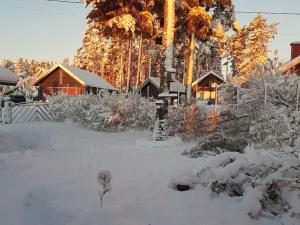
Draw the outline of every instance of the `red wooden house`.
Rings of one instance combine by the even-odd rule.
[[[300,75],[300,42],[294,42],[290,44],[291,46],[291,60],[286,63],[279,69],[282,73],[287,74],[295,74]]]
[[[196,80],[192,83],[192,87],[194,98],[195,96],[197,100],[206,101],[210,104],[214,104],[216,97],[217,88],[220,84],[225,82],[223,76],[211,70],[206,73],[202,75]]]
[[[103,79],[97,74],[64,64],[56,64],[50,69],[45,73],[37,78],[32,84],[39,87],[40,95],[44,98],[48,95],[54,95],[60,92],[68,93],[71,96],[79,94],[92,93],[96,93],[100,90],[117,91],[113,86]]]

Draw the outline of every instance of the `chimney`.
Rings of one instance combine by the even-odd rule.
[[[293,59],[300,55],[300,41],[298,42],[294,42],[290,44],[291,46],[291,59]]]

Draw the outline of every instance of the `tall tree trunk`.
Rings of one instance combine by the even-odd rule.
[[[105,79],[105,58],[106,57],[102,56],[101,65],[101,77]]]
[[[152,76],[151,75],[151,71],[152,61],[151,55],[149,55],[149,62],[148,73],[148,77]]]
[[[169,93],[170,84],[172,68],[173,60],[173,47],[174,35],[175,13],[175,0],[165,0],[164,9],[164,50],[165,50],[163,58],[165,59],[161,61],[160,68],[160,73],[161,77],[160,82],[160,93],[163,92],[167,94]],[[168,135],[167,132],[167,123],[165,118],[168,113],[168,98],[164,96],[163,100],[163,104],[160,103],[157,108],[157,116],[156,114],[157,119],[155,125],[153,133],[153,139],[157,141],[161,141],[166,140]]]
[[[175,0],[165,0],[164,11],[164,43],[165,53],[164,58],[165,56],[164,63],[164,71],[163,76],[165,77],[161,77],[161,90],[162,88],[164,92],[169,92],[170,72],[173,68],[173,49],[174,35],[175,15]]]
[[[131,36],[128,42],[128,59],[127,74],[127,78],[126,93],[129,93],[130,86],[131,76],[131,66],[132,50],[132,38]]]
[[[142,47],[143,39],[142,35],[140,35],[139,42],[140,42],[139,45],[138,60],[137,70],[136,81],[136,90],[139,87],[141,78],[141,67],[142,51]]]
[[[190,105],[191,99],[192,88],[193,70],[193,60],[195,44],[195,36],[193,32],[191,35],[189,47],[188,63],[187,72],[187,101]]]
[[[118,89],[122,90],[123,83],[124,71],[124,56],[122,51],[120,61],[120,69],[118,70],[116,86]]]
[[[187,74],[186,67],[187,69],[186,64],[187,60],[187,56],[188,55],[184,54],[183,65],[183,75],[182,84],[185,86],[187,82]]]

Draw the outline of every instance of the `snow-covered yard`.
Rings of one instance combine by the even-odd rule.
[[[197,186],[192,190],[184,192],[178,192],[169,187],[170,179],[190,170],[196,172],[203,159],[191,159],[181,155],[182,151],[190,148],[192,144],[185,143],[175,137],[166,142],[151,142],[151,132],[102,133],[86,130],[69,124],[49,123],[37,123],[0,126],[0,225],[7,225],[153,225],[276,225],[281,223],[270,219],[252,220],[241,206],[240,197],[231,198],[222,194],[217,197],[211,194],[210,189]],[[112,190],[105,194],[102,208],[99,201],[98,191],[100,187],[96,180],[97,172],[101,169],[109,169],[112,174]]]

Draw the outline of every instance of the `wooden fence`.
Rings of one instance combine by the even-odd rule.
[[[49,109],[49,103],[36,102],[32,102],[23,104],[12,104],[9,102],[5,102],[5,106],[0,111],[1,111],[0,115],[1,123],[3,124],[20,123],[41,122],[49,122],[53,121],[53,116]]]

